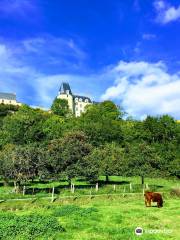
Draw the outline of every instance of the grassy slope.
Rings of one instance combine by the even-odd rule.
[[[121,239],[125,240],[138,239],[156,240],[173,239],[180,239],[180,235],[178,232],[180,228],[180,211],[177,207],[179,203],[179,199],[175,198],[166,197],[164,207],[160,209],[155,207],[147,208],[144,205],[144,200],[142,195],[137,196],[127,196],[123,198],[118,196],[109,197],[96,197],[92,199],[88,198],[77,199],[76,201],[70,200],[57,201],[51,204],[48,201],[42,200],[32,204],[27,202],[23,202],[1,203],[0,208],[4,211],[14,212],[19,215],[32,213],[47,214],[51,214],[57,217],[61,224],[66,230],[66,232],[57,234],[55,238],[51,239],[94,240],[116,240]],[[134,233],[134,229],[138,226],[142,227],[146,231],[147,229],[172,230],[172,234],[150,234],[144,233],[141,237],[137,237]],[[45,237],[39,239],[47,239]]]
[[[161,239],[179,239],[180,237],[178,233],[180,226],[180,211],[177,211],[178,200],[173,200],[169,199],[165,205],[165,207],[161,209],[155,207],[149,208],[144,207],[143,197],[114,198],[109,199],[105,198],[91,200],[89,203],[85,203],[84,207],[93,207],[97,208],[98,212],[96,212],[87,217],[84,217],[76,215],[72,216],[71,215],[60,218],[63,223],[63,226],[67,229],[67,233],[61,234],[62,239],[81,239],[85,240],[92,239],[104,239],[102,240],[109,239],[116,240],[121,239],[126,240],[139,238],[134,234],[134,229],[138,226],[142,227],[144,230],[149,229],[168,229],[172,230],[172,234],[169,235],[165,234],[152,234],[152,235],[144,233],[141,239],[154,239],[152,240]]]
[[[156,185],[158,191],[162,192],[165,199],[165,203],[163,208],[159,209],[155,207],[147,208],[144,205],[144,199],[142,193],[143,192],[130,195],[125,194],[125,197],[121,196],[100,196],[92,198],[86,196],[73,200],[73,198],[69,199],[62,199],[62,195],[71,195],[69,189],[63,190],[60,192],[59,199],[53,203],[50,203],[50,200],[44,200],[40,199],[33,203],[30,201],[9,201],[0,203],[0,212],[8,212],[20,215],[35,213],[35,214],[54,215],[60,223],[67,231],[63,233],[55,233],[55,237],[49,238],[48,239],[87,240],[116,240],[120,239],[127,240],[135,239],[158,240],[171,239],[173,240],[180,239],[180,235],[178,232],[180,228],[180,220],[179,199],[170,197],[169,192],[172,187],[178,187],[179,183],[179,180],[151,179],[146,178],[145,181],[150,185]],[[129,188],[129,182],[133,183],[133,187],[135,190],[135,184],[139,184],[140,180],[138,177],[130,178],[117,177],[110,177],[110,181],[121,182],[124,184],[117,185],[116,193],[121,192],[126,185],[127,193]],[[13,187],[0,187],[0,193],[1,197],[14,198],[22,197],[23,195],[9,194]],[[146,234],[147,229],[172,230],[172,233],[168,234]],[[112,184],[100,188],[97,194],[106,193],[114,193]],[[137,226],[142,227],[146,233],[139,237],[134,234],[134,230]],[[90,189],[88,188],[76,190],[74,196],[76,196],[89,193]],[[37,183],[34,183],[34,187],[45,188],[52,187],[52,183],[41,184]],[[75,185],[82,185],[87,184],[84,182],[77,182],[76,180]],[[63,184],[63,182],[53,184],[56,186]],[[51,194],[45,193],[39,193],[46,196]],[[45,236],[38,239],[47,239]],[[96,193],[94,187],[92,193]],[[18,236],[17,239],[25,239]],[[28,195],[23,196],[28,198]]]
[[[89,195],[91,190],[92,194],[97,194],[95,190],[95,184],[92,185],[92,189],[87,182],[83,181],[74,180],[75,186],[75,194],[71,194],[70,189],[67,182],[65,181],[45,183],[40,183],[36,180],[34,183],[30,183],[26,188],[32,188],[38,190],[36,193],[36,197],[44,197],[51,196],[52,188],[53,186],[58,189],[59,188],[58,192],[55,191],[57,197],[60,197],[72,195],[77,195],[77,196],[85,194]],[[118,193],[128,192],[130,191],[129,187],[129,183],[132,183],[132,188],[131,192],[142,192],[141,180],[140,177],[124,177],[113,176],[109,177],[111,184],[99,186],[98,194],[103,194]],[[170,192],[171,187],[179,187],[180,181],[176,179],[149,178],[145,178],[145,182],[149,186],[151,190],[161,192]],[[6,187],[0,186],[0,199],[24,198],[28,198],[32,197],[32,194],[27,194],[23,196],[22,194],[18,194],[13,193],[13,183],[11,187]],[[113,190],[113,181],[116,185],[116,191]],[[100,180],[102,181],[106,178],[100,176]]]

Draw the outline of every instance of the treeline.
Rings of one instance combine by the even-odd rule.
[[[131,119],[123,119],[124,113],[112,101],[106,101],[99,104],[88,106],[86,112],[81,115],[81,117],[76,118],[70,113],[66,100],[55,99],[49,112],[38,109],[33,109],[28,106],[24,105],[13,111],[8,111],[2,115],[0,123],[0,176],[6,185],[10,181],[14,181],[17,191],[21,185],[30,180],[39,179],[43,180],[66,178],[70,184],[72,178],[77,177],[83,177],[90,181],[96,181],[100,175],[105,175],[107,182],[110,175],[137,176],[142,176],[142,182],[144,177],[170,177],[168,176],[180,177],[180,152],[179,148],[180,138],[180,125],[170,116],[166,115],[155,117],[148,116],[144,121],[138,121]],[[5,112],[4,105],[0,110]]]

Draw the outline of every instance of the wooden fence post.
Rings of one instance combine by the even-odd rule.
[[[90,193],[90,198],[92,195],[92,188],[91,186]]]
[[[26,187],[24,186],[23,186],[23,197],[25,194]]]
[[[114,183],[113,188],[115,192],[116,190],[116,185]]]
[[[52,197],[51,202],[55,201],[54,200],[54,187],[53,185],[52,192]]]
[[[130,183],[130,193],[132,189],[132,183]]]
[[[98,190],[98,183],[96,183],[96,193]]]
[[[125,186],[123,192],[124,192],[123,194],[123,198],[125,196],[126,188]]]
[[[72,191],[73,195],[75,191],[75,186],[76,185],[72,184]]]

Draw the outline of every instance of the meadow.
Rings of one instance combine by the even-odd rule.
[[[172,187],[179,187],[179,181],[173,179],[169,180],[163,179],[153,179],[147,178],[148,187],[153,189],[162,193],[165,202],[163,208],[157,208],[155,203],[150,207],[145,207],[143,193],[139,183],[140,179],[138,177],[130,178],[116,177],[112,176],[109,183],[105,184],[103,176],[99,180],[99,188],[97,192],[95,186],[87,183],[81,179],[74,179],[75,187],[75,192],[72,193],[66,183],[62,181],[53,183],[52,182],[46,183],[35,182],[28,187],[36,189],[37,193],[29,194],[16,194],[12,193],[12,187],[0,187],[1,200],[0,207],[0,239],[6,240],[51,239],[93,240],[97,239],[104,240],[108,239],[113,240],[123,239],[124,240],[138,239],[156,240],[173,239],[175,240],[180,238],[180,217],[179,198],[170,194]],[[140,237],[135,234],[135,227],[143,227],[143,233]],[[51,187],[55,185],[55,201],[51,202]]]

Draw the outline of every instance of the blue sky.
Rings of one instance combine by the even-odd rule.
[[[0,0],[0,91],[9,92],[16,92],[18,100],[33,106],[49,107],[56,96],[62,80],[70,83],[74,93],[87,95],[98,101],[110,99],[123,107],[133,118],[142,119],[147,115],[171,114],[175,119],[180,119],[180,45],[180,0],[75,0]]]

